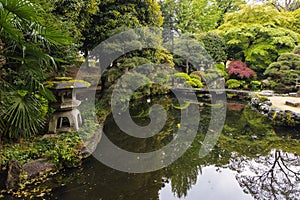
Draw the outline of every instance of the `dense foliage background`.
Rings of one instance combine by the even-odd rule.
[[[0,138],[10,138],[29,137],[34,134],[43,133],[44,124],[47,120],[48,102],[54,100],[53,95],[42,85],[45,81],[55,76],[68,74],[71,68],[79,67],[90,51],[98,44],[113,35],[129,28],[146,27],[159,27],[162,32],[152,36],[151,42],[155,43],[158,49],[143,49],[139,51],[128,53],[112,63],[112,68],[105,73],[102,82],[103,88],[108,89],[126,71],[139,65],[151,62],[155,64],[163,63],[188,74],[181,76],[191,83],[193,87],[204,87],[203,71],[211,70],[202,54],[196,55],[204,66],[196,66],[161,47],[164,41],[183,54],[189,54],[189,48],[195,47],[182,45],[186,39],[192,38],[202,44],[213,60],[218,72],[225,76],[227,87],[257,90],[267,88],[272,89],[283,88],[287,91],[295,91],[295,81],[300,75],[299,59],[300,19],[300,0],[258,0],[248,4],[242,0],[166,0],[162,1],[150,0],[130,1],[111,0],[0,0]],[[195,76],[195,71],[202,76],[202,79]]]

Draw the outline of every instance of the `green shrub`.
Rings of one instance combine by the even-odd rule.
[[[193,87],[201,88],[203,85],[201,81],[199,79],[195,78],[191,78],[191,82],[193,82]]]
[[[157,75],[156,73],[154,77],[155,83],[161,84],[165,84],[168,83],[168,82],[170,78],[167,74],[161,73],[158,73]]]
[[[298,46],[297,46],[293,49],[292,53],[300,55],[300,45]]]
[[[189,75],[183,72],[180,72],[175,74],[176,79],[180,82],[178,83],[184,83],[185,88],[186,87],[190,87],[191,86],[197,88],[201,88],[203,85],[201,81],[201,80],[200,76],[195,73],[192,73]]]
[[[200,81],[201,81],[201,78],[197,75],[192,73],[189,75],[191,79],[196,79]]]
[[[290,85],[294,85],[295,83],[296,77],[297,79],[300,75],[300,56],[299,54],[291,53],[282,53],[276,62],[271,63],[267,69],[265,70],[264,75],[265,75],[271,78],[279,84]],[[298,51],[297,48],[295,52]],[[275,86],[277,87],[276,90],[279,86]]]
[[[198,71],[197,71],[195,72],[194,72],[189,75],[191,79],[191,82],[193,82],[193,87],[199,88],[203,87],[202,80],[201,82],[201,77]]]
[[[223,64],[217,63],[219,64],[215,64],[215,67],[216,69],[220,74],[223,78],[228,79],[229,77],[229,76],[225,68],[225,65]]]
[[[190,76],[186,73],[182,72],[179,72],[174,74],[175,79],[179,81],[179,82],[183,80],[186,81],[190,81],[191,80]]]
[[[230,80],[226,81],[226,84],[227,88],[232,89],[237,89],[241,87],[241,82],[235,79],[228,79]]]
[[[251,81],[250,84],[251,89],[255,90],[259,89],[262,83],[259,81]]]
[[[192,81],[186,81],[184,84],[185,87],[191,87],[189,86],[196,87],[196,84]]]
[[[54,163],[59,167],[65,166],[68,167],[72,167],[77,166],[80,162],[81,158],[78,154],[78,147],[82,146],[81,137],[75,132],[70,133],[63,133],[54,137],[44,138],[37,138],[32,141],[25,141],[21,144],[17,144],[7,145],[1,149],[0,154],[0,165],[6,166],[9,160],[16,160],[23,164],[42,157],[47,158]]]
[[[210,82],[212,80],[216,80],[214,79],[220,78],[221,75],[217,69],[208,69],[204,72],[202,72],[202,76],[203,78],[206,82]]]
[[[259,103],[262,103],[269,100],[268,97],[259,95],[260,94],[255,94],[250,97],[252,98],[257,98],[259,101]]]

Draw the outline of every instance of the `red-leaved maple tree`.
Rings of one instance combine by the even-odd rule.
[[[231,78],[237,78],[237,77],[241,79],[248,78],[253,78],[255,74],[255,73],[252,69],[248,68],[246,64],[241,61],[237,60],[236,61],[232,61],[229,65],[228,69],[228,73]]]

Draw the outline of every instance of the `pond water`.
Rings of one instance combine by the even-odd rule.
[[[82,200],[117,199],[135,200],[146,199],[158,199],[162,200],[183,199],[195,200],[202,199],[212,200],[225,199],[235,200],[260,199],[300,199],[300,146],[298,138],[299,130],[295,129],[274,129],[271,122],[244,104],[233,102],[227,103],[227,112],[224,127],[217,143],[204,158],[199,158],[199,151],[207,133],[210,121],[211,105],[198,105],[193,107],[192,103],[186,108],[178,109],[176,100],[170,97],[153,98],[150,104],[145,100],[131,103],[130,113],[136,123],[143,126],[149,123],[148,113],[151,105],[157,103],[164,106],[167,111],[167,122],[159,134],[147,139],[134,138],[124,133],[116,124],[112,115],[105,120],[104,132],[112,142],[122,148],[132,152],[147,152],[159,149],[170,142],[178,134],[174,130],[179,127],[181,114],[187,112],[193,112],[193,108],[200,109],[200,121],[197,134],[193,142],[185,153],[172,164],[159,170],[145,173],[131,173],[118,171],[103,164],[93,157],[86,159],[80,168],[66,170],[50,179],[47,184],[56,186],[47,198],[70,200],[78,199]],[[101,142],[96,152],[101,151]]]

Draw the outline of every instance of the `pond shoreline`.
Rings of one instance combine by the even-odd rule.
[[[289,127],[300,126],[300,108],[287,105],[287,102],[291,101],[292,102],[296,102],[294,101],[300,102],[300,98],[298,97],[284,96],[275,95],[271,95],[273,96],[260,96],[252,97],[250,103],[251,106],[259,112],[264,115],[271,119],[274,123],[276,125]]]
[[[17,175],[19,178],[21,174],[24,175],[21,171],[25,171],[26,181],[31,180],[31,181],[38,180],[38,178],[43,177],[45,178],[50,175],[58,172],[67,167],[60,167],[52,163],[51,165],[51,160],[38,158],[38,159],[32,161],[28,163],[24,163],[24,164],[20,166],[21,170]],[[101,139],[103,126],[105,119],[108,115],[107,112],[105,116],[101,116],[100,127],[99,131],[90,136],[88,140],[84,142],[80,149],[77,149],[79,158],[82,160],[89,157],[95,150],[97,146]],[[253,104],[253,97],[250,104],[257,109],[261,108],[265,103],[258,102],[257,104]],[[13,188],[8,188],[4,194],[10,195],[14,194],[12,189],[16,190],[12,187]],[[237,110],[242,110],[242,107],[237,106],[233,103],[232,107]],[[14,167],[8,167],[5,170],[7,174]],[[6,180],[4,180],[5,186],[9,185]],[[47,135],[43,137],[51,137],[51,135]],[[43,165],[37,168],[36,165]],[[14,183],[14,185],[19,185],[19,183]],[[243,100],[239,98],[239,101],[243,101]],[[270,115],[270,116],[274,118],[274,115]],[[206,96],[204,99],[208,100]],[[18,178],[13,181],[19,180]],[[4,172],[2,169],[2,175]],[[266,99],[263,100],[267,101]],[[19,164],[15,165],[18,166]],[[0,197],[1,199],[1,192]],[[262,113],[265,114],[267,113]],[[300,120],[299,123],[300,125]]]
[[[64,169],[70,168],[66,166],[60,166],[52,161],[51,159],[43,157],[39,157],[41,158],[34,159],[22,164],[19,160],[10,160],[4,168],[3,166],[0,170],[1,177],[0,182],[0,199],[4,197],[3,195],[9,195],[17,197],[27,197],[27,194],[31,194],[26,191],[26,185],[31,185],[42,180],[46,180],[48,177],[58,173]],[[72,149],[77,152],[77,158],[81,161],[75,166],[69,166],[72,168],[80,166],[82,161],[87,158],[90,157],[95,150],[102,137],[103,126],[104,122],[101,121],[97,130],[89,138],[81,142],[84,144]],[[47,134],[41,137],[44,138],[52,138],[59,137],[59,135]]]

